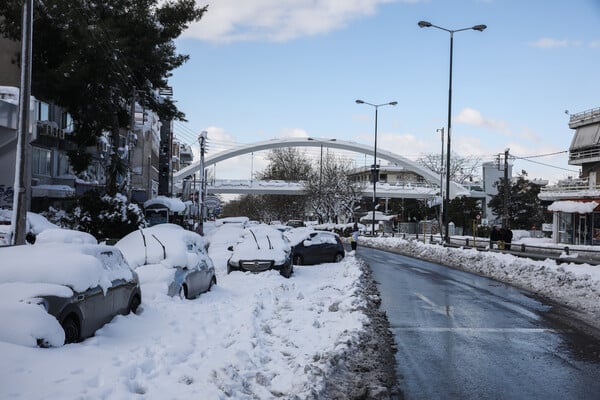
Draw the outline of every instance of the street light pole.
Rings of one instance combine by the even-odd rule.
[[[373,164],[371,167],[371,171],[373,183],[372,214],[372,236],[375,236],[375,222],[376,200],[376,185],[379,178],[379,169],[377,163],[377,133],[378,111],[378,107],[389,105],[393,106],[397,105],[397,101],[387,102],[389,103],[375,104],[369,103],[362,100],[356,100],[356,104],[366,104],[371,106],[375,108],[375,121],[374,144],[374,159]]]
[[[419,21],[418,26],[422,28],[431,27],[439,29],[448,32],[450,35],[450,51],[449,74],[448,114],[447,117],[447,143],[446,166],[446,191],[443,203],[443,219],[445,227],[445,242],[449,244],[449,232],[448,228],[449,220],[448,209],[449,205],[450,185],[451,132],[451,119],[452,97],[452,78],[453,56],[453,36],[455,32],[470,30],[475,30],[481,32],[487,28],[487,26],[482,24],[473,26],[471,27],[452,30],[435,25],[427,21]]]
[[[444,168],[444,127],[440,128],[441,129],[436,129],[436,133],[440,131],[441,137],[441,147],[440,170],[440,196],[442,201],[440,203],[440,212],[439,216],[443,220],[437,222],[440,223],[440,233],[443,239],[443,222],[444,200],[443,202],[444,196],[443,184]]]

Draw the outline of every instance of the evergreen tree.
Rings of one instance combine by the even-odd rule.
[[[508,189],[508,219],[509,227],[513,229],[529,229],[533,226],[539,227],[544,221],[544,217],[545,207],[542,206],[541,201],[538,197],[540,190],[540,186],[533,183],[525,178],[525,173],[518,176],[517,179],[510,182]],[[489,205],[495,215],[500,216],[504,216],[504,195],[506,190],[503,178],[496,183],[498,193],[490,200]]]
[[[34,13],[32,63],[32,93],[39,99],[59,105],[72,115],[75,124],[73,139],[78,149],[69,152],[70,163],[77,172],[85,171],[90,160],[86,147],[95,145],[97,136],[104,132],[118,132],[118,128],[126,128],[130,122],[130,105],[135,92],[138,96],[137,101],[156,111],[163,120],[184,119],[184,114],[179,111],[171,99],[157,96],[156,90],[167,86],[171,71],[180,66],[188,59],[187,55],[177,54],[174,41],[192,21],[199,21],[208,7],[197,7],[195,0],[171,0],[166,2],[155,0],[48,0],[34,2]],[[0,3],[0,35],[20,42],[22,0],[5,0]],[[113,145],[118,146],[118,141],[114,137]]]

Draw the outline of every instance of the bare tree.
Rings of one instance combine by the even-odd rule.
[[[450,179],[453,181],[461,184],[474,179],[480,177],[480,173],[482,164],[482,159],[477,156],[470,156],[464,157],[452,154],[451,158],[450,173]],[[441,159],[441,154],[428,153],[420,156],[416,161],[419,164],[439,174],[443,173]],[[445,155],[444,157],[444,165],[445,163]]]
[[[360,183],[348,181],[348,173],[352,167],[350,161],[329,153],[323,158],[322,165],[316,166],[304,184],[304,190],[308,198],[308,204],[320,222],[337,222],[338,216],[343,216],[347,219],[353,219],[355,206],[359,203],[362,196],[363,187]]]
[[[303,181],[311,174],[311,164],[304,152],[292,147],[288,148],[274,149],[270,151],[268,158],[270,162],[264,171],[257,174],[257,179],[267,180]],[[266,221],[277,220],[286,221],[290,219],[303,219],[307,206],[307,199],[305,195],[297,195],[293,196],[281,195],[262,195],[258,196],[254,196],[254,200],[261,202],[259,209],[261,220]]]

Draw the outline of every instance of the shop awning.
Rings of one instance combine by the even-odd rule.
[[[548,211],[557,212],[573,213],[586,214],[592,213],[600,203],[593,201],[585,201],[587,202],[579,201],[555,201],[548,207]]]

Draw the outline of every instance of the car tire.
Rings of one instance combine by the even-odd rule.
[[[344,257],[345,256],[341,253],[337,253],[334,258],[334,262],[336,262],[337,263],[342,261]]]
[[[207,291],[210,291],[212,289],[213,285],[216,285],[217,283],[216,276],[213,275],[213,276],[210,283]]]
[[[293,272],[293,265],[291,262],[290,264],[285,266],[280,269],[280,274],[284,277],[288,279],[290,278]]]
[[[188,290],[186,285],[184,284],[183,283],[180,287],[179,293],[179,297],[182,299],[188,299]]]
[[[296,265],[301,265],[303,264],[302,257],[299,255],[294,255],[293,260],[293,264]]]
[[[134,295],[134,296],[131,300],[128,309],[128,313],[136,313],[141,303],[141,300],[139,296],[138,295]]]
[[[76,316],[70,315],[64,319],[61,325],[65,333],[65,340],[64,344],[75,343],[79,342],[81,339],[81,334],[80,325]]]

